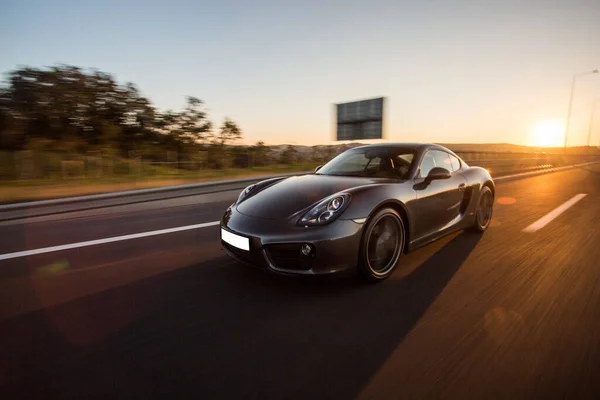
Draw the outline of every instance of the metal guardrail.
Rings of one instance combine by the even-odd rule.
[[[300,175],[312,172],[313,171],[303,171],[301,172],[287,173],[271,175],[257,176],[245,178],[197,183],[177,185],[145,189],[138,189],[81,196],[79,196],[28,202],[23,202],[10,204],[0,205],[0,212],[30,207],[45,206],[82,202],[132,196],[169,192],[175,192],[193,189],[217,187],[241,183],[239,184],[254,182],[275,177]]]

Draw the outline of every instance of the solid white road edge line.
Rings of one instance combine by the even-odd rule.
[[[97,245],[134,239],[172,233],[177,232],[204,228],[212,226],[219,225],[221,221],[214,221],[205,223],[183,226],[172,228],[158,230],[138,233],[94,240],[55,246],[36,249],[10,253],[0,255],[0,260],[4,260],[46,253],[53,252]]]
[[[524,229],[523,228],[523,232],[533,233],[543,228],[544,227],[568,209],[585,197],[588,194],[582,193],[583,194],[578,194],[553,210],[541,218]]]

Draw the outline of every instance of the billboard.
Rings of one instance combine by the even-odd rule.
[[[383,135],[383,115],[384,97],[372,99],[336,104],[336,117],[337,123],[336,136],[336,140],[382,139]]]

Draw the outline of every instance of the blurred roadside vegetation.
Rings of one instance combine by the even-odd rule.
[[[49,152],[73,155],[99,154],[108,158],[129,158],[133,155],[143,154],[148,160],[169,161],[168,152],[176,153],[181,160],[193,160],[198,151],[209,149],[220,150],[243,136],[235,121],[226,118],[218,129],[213,129],[213,124],[209,120],[202,101],[194,96],[187,97],[186,105],[179,111],[158,111],[133,83],[119,85],[112,75],[95,70],[87,71],[71,66],[57,66],[48,69],[22,68],[9,72],[6,86],[0,87],[0,146],[3,151],[18,151]],[[220,166],[216,159],[213,166]]]
[[[314,146],[299,152],[296,146],[267,146],[263,141],[249,146],[238,144],[244,134],[235,121],[226,118],[217,126],[213,125],[200,98],[189,96],[182,110],[158,110],[133,83],[119,84],[112,74],[65,65],[58,65],[50,68],[21,67],[9,72],[0,87],[0,202],[6,202],[94,193],[250,176],[310,170],[346,149],[333,146]]]
[[[203,176],[211,175],[207,171],[322,162],[339,153],[337,149],[314,150],[309,153],[300,153],[292,146],[274,149],[261,142],[248,146],[237,144],[243,136],[241,128],[231,119],[225,118],[217,128],[210,120],[202,102],[198,97],[189,96],[182,110],[158,111],[133,83],[119,84],[112,75],[96,70],[86,70],[73,66],[60,65],[44,69],[24,67],[8,72],[6,81],[0,88],[0,181],[28,180],[30,184],[47,180],[110,180],[130,178],[157,178],[176,175],[189,178],[195,172]]]

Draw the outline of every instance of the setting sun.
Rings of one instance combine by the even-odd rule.
[[[535,126],[532,132],[531,145],[539,147],[558,147],[563,145],[564,137],[564,126],[560,122],[554,121],[543,121]]]

